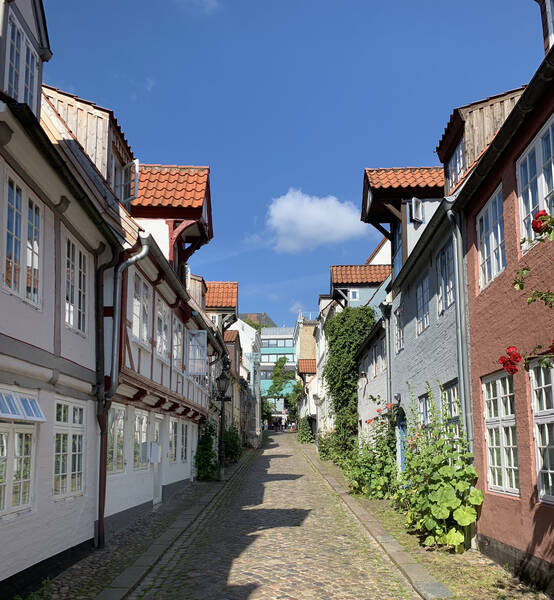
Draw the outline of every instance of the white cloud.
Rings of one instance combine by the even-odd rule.
[[[216,10],[220,8],[220,4],[219,0],[173,0],[177,5],[186,10],[190,10],[194,12],[199,12],[203,13],[207,15],[213,14]]]
[[[296,315],[301,312],[303,312],[304,308],[301,302],[297,301],[289,308],[289,312],[290,312]]]
[[[278,252],[289,253],[297,253],[307,250],[311,250],[326,244],[335,244],[366,235],[369,229],[365,224],[360,221],[360,209],[351,202],[342,202],[333,196],[322,197],[310,196],[297,189],[291,188],[285,195],[272,200],[266,222],[268,229],[275,235],[274,247]]]

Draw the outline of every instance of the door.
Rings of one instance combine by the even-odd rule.
[[[154,418],[153,443],[152,447],[156,450],[156,456],[151,457],[153,473],[153,504],[161,503],[162,498],[161,471],[161,464],[160,460],[161,454],[160,429],[162,418],[155,414]]]

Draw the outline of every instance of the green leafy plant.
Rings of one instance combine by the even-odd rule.
[[[468,530],[478,518],[478,507],[483,503],[483,493],[473,487],[478,478],[465,433],[460,422],[450,417],[444,392],[441,412],[434,404],[432,391],[428,385],[429,409],[429,422],[425,425],[418,422],[417,414],[412,414],[409,420],[407,445],[405,449],[405,469],[402,473],[394,498],[395,504],[406,512],[408,525],[422,536],[423,544],[427,546],[447,546],[463,552]],[[456,413],[460,414],[460,406]]]
[[[214,448],[217,430],[216,425],[210,421],[206,421],[200,428],[196,454],[195,457],[195,466],[198,480],[215,480],[219,479],[219,467],[216,454]]]
[[[302,417],[298,423],[298,432],[297,437],[299,442],[303,444],[312,443],[314,442],[313,434],[307,417]]]
[[[235,464],[240,458],[243,452],[240,434],[236,426],[233,425],[225,430],[224,437],[225,459],[226,464]]]

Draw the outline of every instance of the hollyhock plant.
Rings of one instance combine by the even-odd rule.
[[[385,407],[388,411],[389,410],[393,407],[394,404],[391,402],[390,402],[385,405]]]
[[[380,414],[381,414],[382,410],[381,408],[377,408],[377,413]]]

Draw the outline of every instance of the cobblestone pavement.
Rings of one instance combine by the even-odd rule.
[[[364,537],[330,489],[301,456],[289,434],[273,434],[263,451],[244,472],[230,483],[222,499],[204,515],[202,526],[179,538],[129,598],[151,600],[171,599],[198,600],[255,600],[259,599],[318,600],[334,599],[353,600],[375,599],[382,600],[414,599],[419,598],[395,566],[373,541]]]

